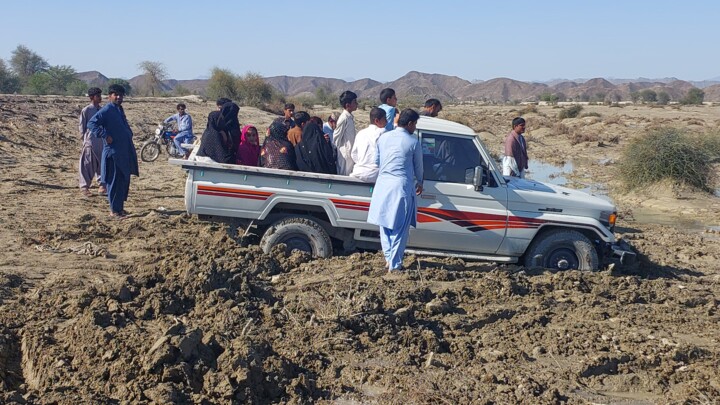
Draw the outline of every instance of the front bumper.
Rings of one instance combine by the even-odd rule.
[[[608,255],[610,260],[614,262],[618,262],[622,265],[632,265],[636,262],[637,258],[637,254],[633,250],[629,243],[624,240],[620,239],[616,242],[608,245]]]

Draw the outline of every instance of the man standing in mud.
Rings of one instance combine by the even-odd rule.
[[[512,122],[513,129],[506,137],[504,145],[503,172],[503,176],[510,176],[524,178],[525,172],[528,168],[528,160],[526,140],[523,135],[525,131],[525,120],[520,117],[516,117]]]
[[[402,270],[402,263],[404,252],[408,239],[410,226],[416,226],[416,195],[421,195],[423,188],[423,155],[419,140],[414,134],[419,116],[417,112],[411,109],[405,109],[400,115],[397,128],[380,136],[377,145],[377,155],[376,160],[379,166],[379,171],[371,199],[367,222],[379,226],[382,250],[390,273]]]
[[[139,175],[137,156],[133,142],[133,135],[122,107],[125,90],[122,85],[114,84],[109,87],[109,103],[102,108],[91,118],[88,124],[88,128],[93,136],[104,140],[101,162],[101,179],[107,185],[108,197],[112,217],[118,219],[126,218],[127,213],[124,209],[124,203],[129,195],[130,175]]]
[[[102,92],[100,88],[94,87],[89,89],[87,94],[91,103],[82,109],[79,121],[79,129],[83,142],[79,165],[79,184],[82,194],[87,197],[91,196],[89,189],[92,183],[93,178],[97,177],[99,184],[98,193],[102,195],[106,194],[106,190],[105,183],[100,180],[101,157],[103,148],[102,140],[93,137],[88,129],[88,122],[100,109],[100,105]]]

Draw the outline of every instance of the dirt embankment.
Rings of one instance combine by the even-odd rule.
[[[161,160],[141,166],[141,177],[133,180],[127,221],[109,221],[106,201],[100,197],[82,198],[76,187],[76,166],[80,142],[75,130],[75,117],[83,103],[81,99],[50,98],[34,100],[6,96],[0,100],[0,160],[3,166],[0,181],[0,299],[0,402],[55,403],[267,403],[352,402],[385,403],[712,403],[720,398],[719,355],[720,238],[715,234],[689,233],[669,227],[633,222],[629,216],[618,229],[641,254],[637,268],[604,270],[597,273],[533,271],[520,267],[406,256],[407,275],[384,276],[382,256],[368,253],[317,261],[299,253],[261,253],[257,247],[240,248],[222,225],[201,222],[183,213],[183,172]],[[125,107],[136,134],[172,112],[173,101],[129,100]],[[270,122],[269,115],[250,109],[240,121]],[[197,110],[196,127],[212,105],[189,105],[190,114]]]

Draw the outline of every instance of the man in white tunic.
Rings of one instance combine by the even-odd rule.
[[[414,134],[419,114],[410,108],[402,111],[396,129],[382,134],[377,143],[379,172],[371,200],[367,222],[380,226],[380,236],[383,252],[390,272],[401,270],[404,251],[408,240],[410,226],[416,226],[416,196],[421,194],[423,187],[423,157],[420,142]]]
[[[378,139],[385,131],[385,127],[387,122],[386,113],[382,108],[374,107],[370,112],[370,120],[371,124],[366,128],[358,132],[352,149],[351,156],[355,163],[352,171],[351,176],[370,183],[375,182],[378,174],[377,155],[377,143]]]
[[[349,175],[352,171],[354,163],[351,156],[352,147],[355,141],[356,133],[353,112],[358,108],[357,95],[351,91],[346,91],[341,94],[339,99],[340,103],[344,109],[337,121],[337,125],[333,133],[333,141],[337,151],[337,175]]]

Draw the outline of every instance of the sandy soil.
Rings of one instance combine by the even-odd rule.
[[[656,188],[632,195],[615,192],[614,164],[627,140],[654,124],[677,124],[699,130],[716,126],[719,108],[586,107],[602,116],[562,121],[570,133],[557,135],[557,110],[547,106],[529,114],[531,158],[557,163],[573,161],[572,181],[579,185],[604,184],[622,209],[618,233],[629,240],[641,257],[638,267],[590,272],[531,271],[520,267],[406,256],[405,265],[413,270],[402,276],[384,276],[382,256],[371,252],[317,261],[297,252],[264,254],[256,246],[240,247],[223,225],[201,222],[183,212],[183,171],[160,160],[140,165],[141,178],[133,178],[127,209],[133,215],[124,221],[109,220],[106,199],[80,197],[76,175],[80,144],[75,122],[85,100],[78,98],[0,96],[0,319],[0,403],[340,403],[494,403],[711,404],[720,402],[720,301],[720,235],[711,231],[720,224],[718,198],[697,193]],[[443,116],[466,120],[497,153],[515,107],[446,106]],[[174,112],[174,99],[128,99],[124,105],[139,145],[158,121]],[[199,134],[213,103],[187,102]],[[264,128],[274,116],[243,107],[240,120]],[[699,225],[688,228],[651,223],[654,217],[674,224],[673,215]],[[572,138],[577,133],[594,135],[577,144]],[[367,123],[366,111],[357,113],[359,125]]]

